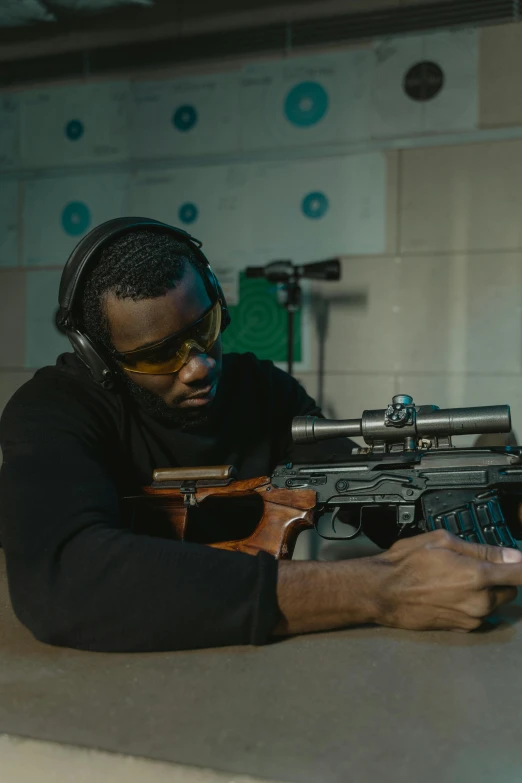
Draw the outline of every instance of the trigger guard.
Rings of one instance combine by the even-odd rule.
[[[340,537],[323,535],[319,530],[319,524],[320,520],[317,521],[315,527],[318,534],[323,540],[340,541],[349,541],[358,537],[362,531],[362,516],[359,519],[359,524],[354,533],[348,536],[342,536]],[[335,523],[341,509],[341,506],[336,506],[331,513],[330,526],[333,532],[336,533]],[[324,515],[320,518],[323,518],[327,515]],[[349,526],[353,527],[355,526],[351,525]]]

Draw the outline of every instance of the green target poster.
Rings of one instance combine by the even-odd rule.
[[[287,357],[287,312],[278,300],[277,286],[262,279],[247,279],[244,273],[241,273],[239,283],[239,300],[237,305],[230,307],[231,324],[222,337],[225,352],[252,352],[260,359],[269,359],[277,363],[285,364]],[[299,310],[295,315],[294,358],[296,363],[302,362],[302,314]]]

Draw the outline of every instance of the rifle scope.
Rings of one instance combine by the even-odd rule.
[[[307,444],[334,438],[362,436],[370,446],[376,442],[398,443],[407,438],[444,438],[456,435],[477,435],[489,433],[507,433],[511,431],[511,417],[509,405],[440,409],[433,405],[415,406],[411,397],[400,395],[393,398],[392,404],[386,409],[364,411],[362,419],[336,420],[328,420],[313,416],[294,417],[292,428],[292,434],[295,444]]]

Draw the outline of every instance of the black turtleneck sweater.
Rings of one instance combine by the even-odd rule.
[[[234,464],[241,480],[269,474],[279,462],[291,455],[291,421],[294,416],[320,412],[299,383],[269,362],[257,360],[252,354],[229,354],[224,356],[223,375],[215,404],[217,413],[203,431],[181,431],[148,417],[122,392],[104,390],[95,384],[75,356],[64,353],[55,366],[42,369],[14,395],[5,410],[0,423],[0,440],[4,461],[0,473],[0,539],[5,551],[11,599],[17,616],[39,640],[56,645],[103,651],[154,651],[267,642],[280,616],[276,599],[277,561],[264,552],[256,557],[131,532],[122,511],[121,497],[135,494],[152,481],[153,469],[161,467]]]

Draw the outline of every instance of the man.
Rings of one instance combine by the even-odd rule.
[[[513,599],[522,580],[521,553],[467,544],[440,531],[400,542],[380,556],[338,563],[279,562],[264,552],[257,557],[132,533],[121,513],[120,497],[135,494],[150,481],[155,467],[234,464],[241,479],[267,474],[292,450],[290,428],[293,416],[320,412],[296,380],[250,354],[222,356],[219,307],[206,286],[192,244],[170,234],[141,228],[126,232],[104,247],[82,290],[80,322],[91,341],[109,356],[118,383],[111,389],[102,388],[74,354],[60,355],[55,367],[44,368],[14,395],[1,418],[0,439],[5,461],[0,474],[0,538],[5,551],[11,597],[15,613],[39,640],[52,644],[102,651],[152,651],[265,642],[283,635],[372,623],[411,629],[442,628],[470,632],[496,607]]]

